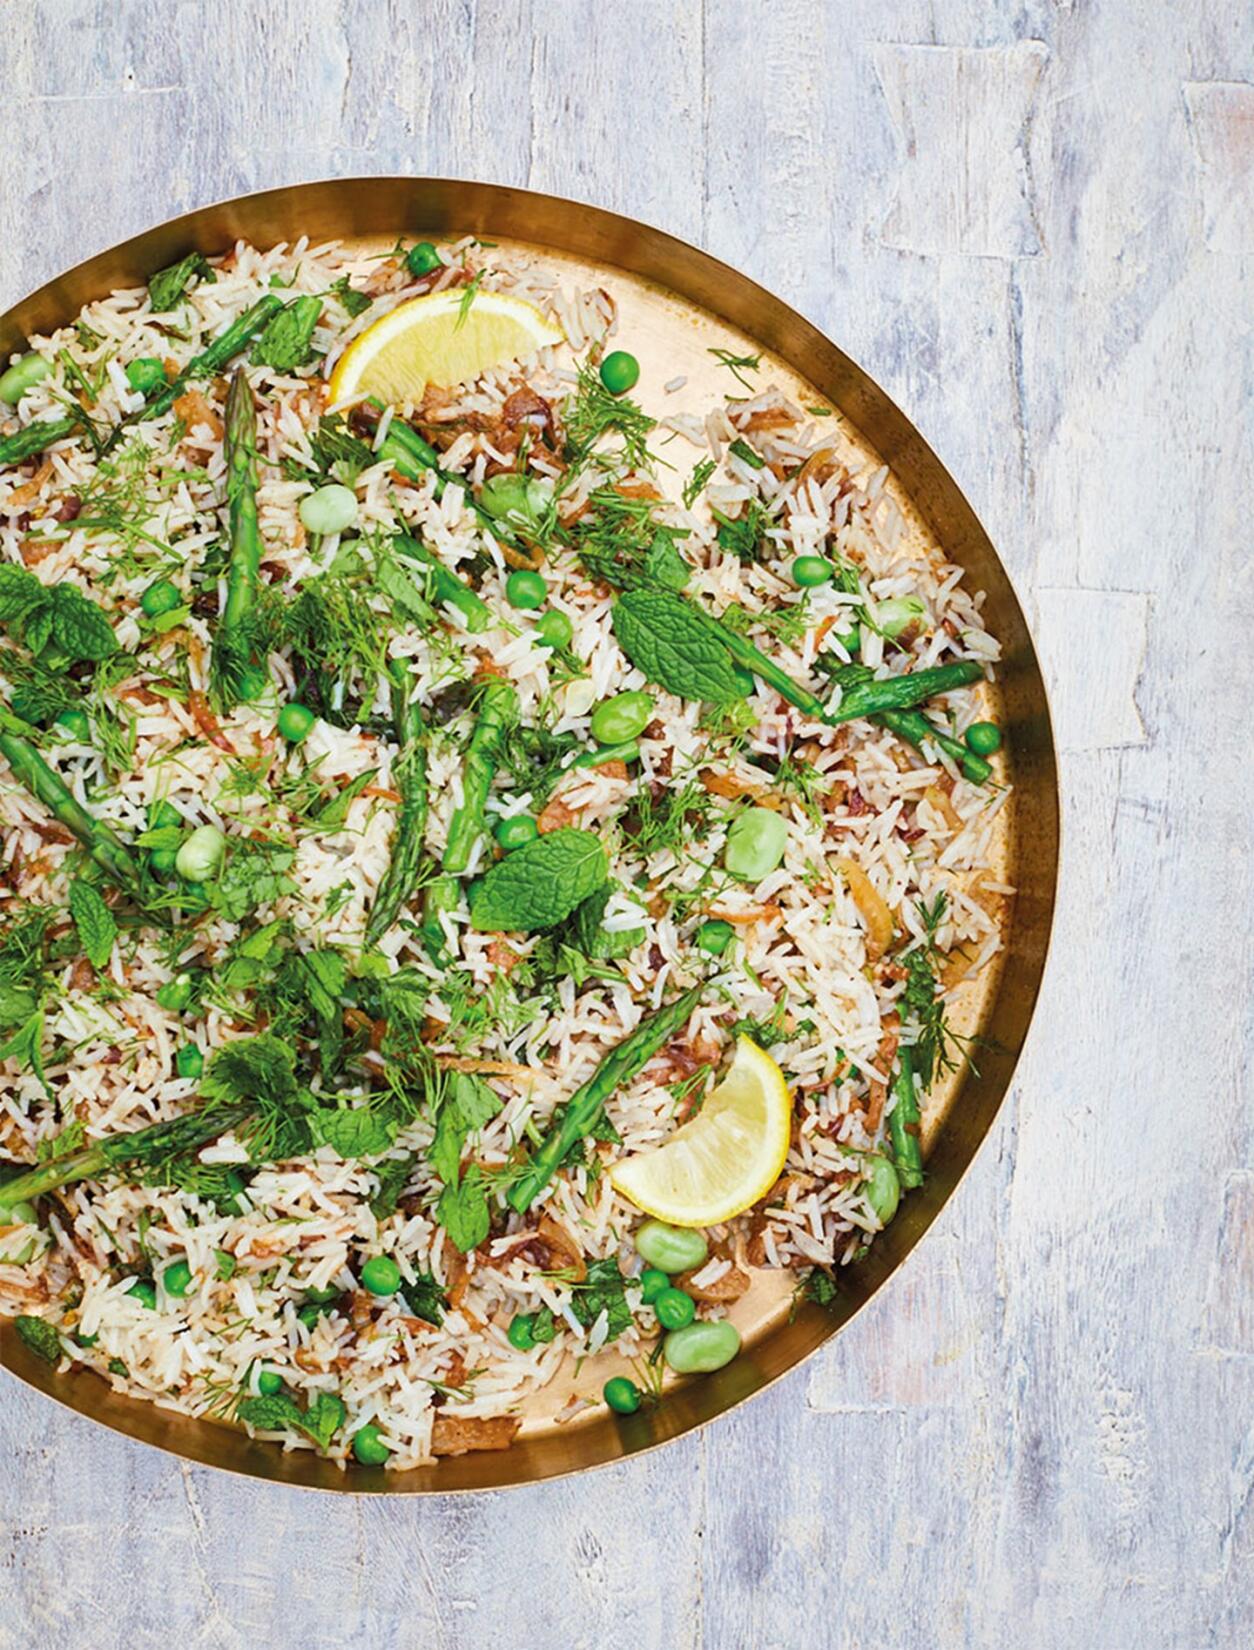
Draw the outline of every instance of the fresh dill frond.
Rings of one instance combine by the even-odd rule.
[[[704,459],[696,465],[683,489],[682,496],[685,507],[690,508],[704,490],[717,467],[714,459]]]
[[[594,455],[593,450],[604,437],[612,433],[619,437],[620,445],[616,450],[597,453],[594,460],[608,468],[625,470],[648,469],[653,462],[646,443],[657,422],[628,396],[614,396],[602,383],[595,369],[585,361],[579,365],[576,392],[564,403],[563,412],[568,448],[575,472]]]
[[[743,375],[747,371],[761,370],[761,354],[738,356],[723,348],[711,348],[707,351],[716,358],[722,365],[728,369],[742,386],[752,393],[756,387]]]
[[[454,326],[455,332],[465,325],[470,313],[471,308],[481,288],[485,272],[481,270],[465,286],[459,298],[457,317]]]

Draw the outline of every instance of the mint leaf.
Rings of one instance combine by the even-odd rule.
[[[594,834],[580,829],[565,828],[534,839],[491,867],[476,889],[471,905],[472,928],[482,932],[531,932],[555,926],[608,879],[608,862],[604,847]]]
[[[438,1112],[435,1133],[429,1153],[430,1160],[437,1173],[446,1184],[456,1184],[459,1175],[462,1149],[469,1134],[494,1117],[501,1108],[502,1101],[486,1083],[470,1074],[453,1073]]]
[[[6,1028],[18,1025],[28,1019],[38,1010],[39,999],[33,991],[0,981],[0,1027]]]
[[[289,373],[307,362],[312,353],[311,344],[313,334],[322,310],[321,299],[303,295],[293,300],[271,318],[258,339],[251,356],[254,365],[265,365],[279,372]]]
[[[325,1449],[344,1420],[346,1411],[343,1401],[333,1394],[320,1391],[311,1401],[301,1420],[297,1423],[319,1447]]]
[[[674,592],[681,592],[689,581],[692,569],[677,549],[673,536],[660,529],[655,536],[644,558],[643,571],[646,578],[664,589]]]
[[[346,1160],[380,1155],[391,1147],[396,1133],[396,1123],[368,1107],[340,1110],[324,1109],[312,1113],[310,1120],[314,1144],[329,1146]]]
[[[110,958],[117,933],[117,925],[106,903],[95,888],[82,880],[75,880],[70,886],[69,901],[71,914],[85,953],[95,969],[104,969]]]
[[[678,697],[720,705],[736,704],[742,697],[728,652],[705,615],[676,595],[666,591],[638,589],[622,593],[611,610],[614,633],[626,656],[653,681]]]
[[[447,1298],[431,1273],[418,1272],[414,1283],[402,1282],[401,1295],[411,1314],[438,1327],[442,1322],[448,1306]]]
[[[22,639],[27,647],[35,654],[40,654],[52,639],[54,624],[54,611],[50,594],[45,591],[42,601],[28,610],[22,621]]]
[[[210,283],[216,282],[216,274],[201,253],[193,252],[174,264],[154,273],[148,284],[151,308],[154,313],[167,312],[175,308],[184,295],[198,278]]]
[[[97,662],[111,656],[118,651],[118,644],[111,624],[101,609],[74,586],[62,584],[51,590],[51,633],[59,650],[73,660]]]
[[[217,1278],[221,1281],[229,1281],[234,1275],[238,1267],[237,1257],[230,1251],[219,1248],[214,1250]]]
[[[58,1331],[52,1323],[40,1317],[22,1314],[14,1318],[14,1325],[21,1340],[35,1355],[51,1365],[56,1365],[61,1358],[62,1350]]]
[[[48,592],[37,577],[25,569],[6,563],[0,565],[0,622],[9,623],[22,618],[29,608],[37,605],[48,598]]]
[[[632,1325],[633,1315],[625,1295],[625,1282],[616,1260],[610,1258],[589,1263],[585,1280],[573,1288],[570,1306],[574,1315],[584,1327],[590,1328],[602,1311],[607,1311],[608,1341],[614,1341]]]
[[[295,1428],[305,1433],[321,1448],[325,1449],[345,1417],[345,1407],[342,1400],[330,1393],[320,1392],[311,1401],[307,1410],[303,1411],[288,1393],[246,1397],[237,1405],[236,1416],[257,1430],[274,1431]]]
[[[436,1206],[436,1218],[461,1253],[467,1253],[487,1238],[490,1227],[490,1218],[486,1194],[478,1165],[472,1165],[458,1185],[446,1185]]]
[[[309,817],[309,828],[318,832],[339,830],[344,826],[351,805],[375,778],[379,768],[372,768],[357,776],[318,807]]]
[[[569,925],[571,938],[588,959],[612,960],[628,955],[645,937],[644,927],[610,931],[604,927],[604,914],[611,895],[619,885],[614,882],[608,882],[581,903],[573,915]]]
[[[0,1062],[9,1059],[14,1059],[30,1067],[47,1094],[51,1096],[53,1091],[47,1081],[42,1056],[42,1047],[44,1028],[44,1006],[39,1002],[34,1012],[0,1048]]]
[[[378,1181],[378,1189],[368,1202],[371,1210],[377,1220],[385,1220],[393,1214],[415,1165],[416,1157],[414,1153],[406,1153],[402,1156],[386,1159],[372,1166]]]

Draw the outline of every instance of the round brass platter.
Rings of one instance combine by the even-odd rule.
[[[891,468],[890,490],[911,532],[965,569],[968,588],[986,592],[985,621],[1004,648],[993,705],[1008,734],[1008,769],[1015,790],[995,847],[996,874],[1017,888],[1005,953],[961,1004],[962,1028],[982,1037],[979,1068],[934,1095],[927,1111],[928,1177],[861,1263],[844,1269],[835,1307],[789,1311],[789,1276],[766,1273],[735,1310],[746,1348],[724,1371],[669,1389],[663,1404],[629,1417],[612,1417],[599,1405],[564,1425],[554,1419],[574,1389],[593,1396],[606,1372],[561,1375],[529,1405],[522,1433],[509,1451],[457,1457],[406,1473],[341,1468],[304,1450],[287,1453],[230,1428],[117,1395],[89,1370],[55,1374],[0,1319],[0,1365],[47,1395],[119,1431],[197,1462],[286,1483],[352,1492],[439,1492],[494,1488],[575,1472],[643,1451],[717,1417],[795,1366],[859,1310],[900,1264],[945,1204],[989,1129],[1011,1080],[1043,975],[1055,893],[1059,829],[1055,758],[1044,685],[1020,605],[992,545],[953,480],[909,421],[859,367],[799,315],[739,272],[659,231],[575,202],[501,186],[445,180],[339,179],[246,196],[185,215],[100,254],[51,281],[0,317],[0,349],[5,359],[33,334],[52,330],[113,288],[136,285],[192,250],[218,255],[240,238],[262,247],[299,238],[366,240],[390,247],[398,237],[476,235],[487,241],[519,243],[519,255],[559,271],[570,286],[605,287],[619,307],[620,337],[642,361],[645,405],[656,416],[708,406],[737,389],[710,349],[762,356],[757,384],[780,383],[803,405],[830,408],[832,437],[855,469]],[[666,450],[681,479],[701,455],[680,438]],[[671,398],[659,386],[680,376],[688,382]]]

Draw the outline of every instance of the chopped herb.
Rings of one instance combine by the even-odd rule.
[[[732,441],[728,451],[755,470],[765,468],[766,460],[744,440],[739,438]]]
[[[216,273],[201,253],[193,252],[174,264],[159,271],[149,279],[149,293],[151,310],[155,313],[166,313],[176,308],[180,301],[199,279],[208,284],[216,282]]]
[[[684,487],[682,496],[685,506],[691,508],[696,499],[703,491],[717,467],[714,459],[704,459],[696,465]]]
[[[330,290],[350,317],[355,318],[372,306],[372,297],[351,287],[348,275],[344,275],[332,283]]]
[[[711,348],[707,351],[730,371],[737,380],[752,393],[755,387],[744,375],[744,371],[755,371],[761,368],[761,354],[737,356],[722,348]]]

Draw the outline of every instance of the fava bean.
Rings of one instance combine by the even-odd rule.
[[[668,1366],[678,1374],[708,1373],[722,1368],[736,1357],[741,1347],[741,1336],[731,1323],[724,1320],[716,1322],[700,1322],[669,1332],[663,1342],[663,1356]]]
[[[321,487],[301,500],[298,513],[303,524],[310,533],[325,536],[342,532],[355,521],[358,507],[355,493],[344,485],[332,483]]]
[[[592,713],[590,727],[591,735],[599,744],[608,745],[635,739],[644,729],[652,718],[655,706],[654,695],[639,690],[622,693],[599,704]]]
[[[17,405],[26,393],[49,375],[51,368],[48,362],[36,352],[31,352],[23,356],[0,375],[0,401],[12,406]]]
[[[655,1219],[648,1219],[638,1228],[634,1236],[635,1248],[649,1266],[670,1275],[699,1268],[708,1257],[709,1249],[704,1233],[699,1230],[672,1226]]]
[[[780,814],[766,808],[750,807],[737,816],[729,829],[724,854],[724,866],[733,875],[747,881],[757,882],[775,870],[782,861],[787,843],[788,829],[786,821]]]
[[[154,357],[142,357],[130,362],[126,368],[126,376],[131,388],[146,397],[154,391],[165,387],[166,379],[162,361]]]
[[[203,882],[212,880],[220,869],[225,853],[226,842],[224,833],[214,825],[203,825],[193,830],[177,851],[175,865],[179,876],[190,882]]]
[[[894,1164],[886,1157],[877,1153],[869,1153],[863,1160],[865,1179],[862,1189],[864,1197],[882,1226],[886,1226],[892,1219],[897,1210],[900,1199],[900,1183]]]
[[[877,604],[874,610],[875,625],[886,638],[896,640],[907,628],[923,619],[926,614],[925,604],[920,598],[911,596],[887,599]]]
[[[792,575],[796,584],[803,588],[815,587],[828,582],[832,579],[835,570],[833,564],[824,557],[808,555],[796,557],[792,565]]]

